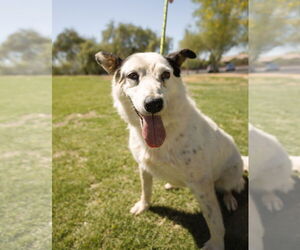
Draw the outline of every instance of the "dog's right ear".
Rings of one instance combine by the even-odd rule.
[[[173,72],[176,77],[180,77],[180,68],[181,66],[187,58],[196,58],[196,54],[191,50],[187,49],[183,49],[179,51],[177,51],[167,55],[166,58],[169,63],[173,68],[174,72]]]
[[[190,59],[196,58],[196,53],[189,49],[183,49],[179,51],[177,51],[167,55],[166,57],[168,60],[172,60],[176,65],[180,67],[184,62],[187,58],[192,58]]]
[[[122,59],[119,57],[113,54],[108,52],[100,51],[95,56],[95,58],[98,64],[102,66],[107,73],[112,74],[120,67],[122,63]]]

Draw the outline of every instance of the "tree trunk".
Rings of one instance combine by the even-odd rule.
[[[218,61],[218,59],[212,52],[210,55],[209,61],[211,66],[211,70],[212,72],[217,73],[219,72],[219,64],[220,58]]]

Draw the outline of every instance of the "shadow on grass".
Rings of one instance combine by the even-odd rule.
[[[254,196],[263,224],[265,232],[264,241],[265,249],[279,250],[283,249],[298,250],[300,245],[300,178],[295,176],[294,178],[295,184],[294,189],[287,194],[277,193],[283,202],[284,206],[282,210],[270,212],[262,203],[258,194]]]
[[[223,217],[224,222],[226,230],[225,241],[225,250],[248,250],[248,180],[245,190],[240,194],[234,194],[237,199],[239,206],[238,210],[232,213],[228,212],[224,206],[222,199],[222,195],[218,195],[219,202],[221,206]],[[151,206],[150,211],[170,220],[171,220],[185,228],[190,232],[194,239],[196,246],[199,248],[203,247],[203,245],[210,237],[208,228],[204,218],[202,214],[200,213],[193,214],[163,206]]]

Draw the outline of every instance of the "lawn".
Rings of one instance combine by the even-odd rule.
[[[53,249],[195,249],[208,239],[207,229],[199,211],[198,205],[188,190],[184,189],[169,191],[164,190],[162,181],[156,181],[154,187],[153,204],[150,211],[134,218],[129,212],[131,206],[139,199],[140,191],[140,185],[137,167],[131,156],[127,147],[128,134],[125,123],[121,120],[112,106],[109,77],[91,76],[79,76],[75,77],[53,77]],[[247,79],[240,77],[187,77],[188,89],[202,111],[214,119],[220,126],[233,135],[242,153],[247,155]],[[241,212],[244,219],[243,227],[225,221],[234,231],[232,235],[245,234],[243,239],[230,239],[233,244],[240,244],[240,247],[232,247],[231,249],[243,249],[247,244],[247,207]]]
[[[267,132],[276,136],[290,155],[300,155],[300,107],[300,78],[292,75],[268,76],[263,76],[257,75],[249,78],[249,115],[251,123]]]
[[[51,249],[51,179],[52,175],[51,168],[51,127],[51,76],[32,77],[16,76],[1,76],[0,79],[0,142],[0,177],[1,181],[0,202],[0,249]]]

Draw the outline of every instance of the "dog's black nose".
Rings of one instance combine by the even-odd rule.
[[[163,99],[161,98],[157,98],[147,97],[145,100],[145,105],[144,103],[145,109],[146,111],[153,114],[158,112],[162,110],[163,106]]]

